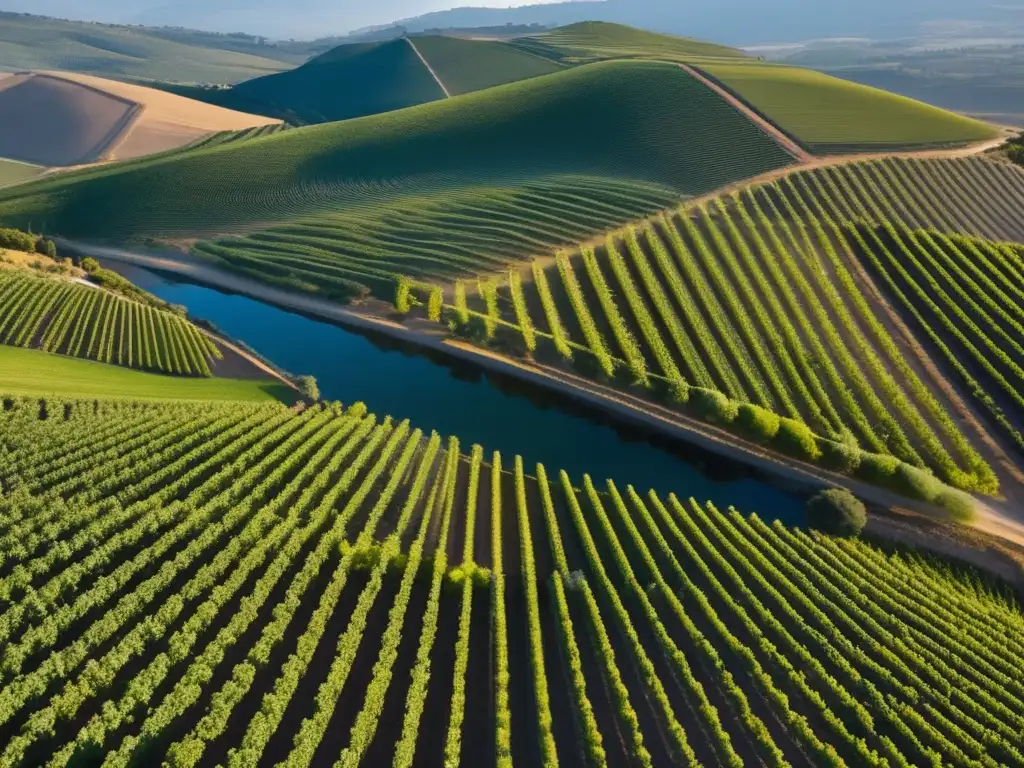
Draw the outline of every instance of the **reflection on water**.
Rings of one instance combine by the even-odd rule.
[[[794,523],[802,518],[802,498],[765,482],[746,466],[665,437],[654,436],[638,428],[610,422],[608,415],[539,387],[488,372],[463,361],[455,361],[434,350],[423,350],[383,335],[357,333],[248,298],[184,282],[169,275],[111,262],[106,265],[164,300],[187,306],[192,315],[209,321],[291,373],[315,375],[324,397],[349,404],[363,400],[372,412],[409,420],[416,427],[458,437],[465,448],[476,442],[507,457],[522,455],[529,472],[538,461],[550,469],[564,469],[577,479],[587,472],[596,480],[610,478],[623,485],[679,494]]]

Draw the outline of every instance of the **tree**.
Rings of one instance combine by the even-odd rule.
[[[296,381],[304,398],[314,403],[320,401],[320,393],[316,379],[310,375],[298,377]]]
[[[829,489],[818,494],[808,501],[805,510],[808,523],[813,527],[831,535],[846,537],[855,537],[860,535],[867,523],[867,511],[864,504],[846,489]]]
[[[91,257],[84,257],[81,262],[81,268],[87,273],[91,274],[99,270],[100,268],[99,262],[95,259]]]

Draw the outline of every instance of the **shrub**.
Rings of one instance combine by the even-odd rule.
[[[319,402],[321,396],[316,379],[313,376],[308,375],[298,377],[296,382],[304,398],[313,403]]]
[[[0,228],[0,247],[25,252],[35,252],[36,240],[35,236],[20,231],[15,229]]]
[[[861,457],[860,464],[857,471],[857,476],[871,483],[881,485],[889,485],[900,463],[895,457],[877,454],[864,453]]]
[[[861,464],[862,451],[856,445],[832,441],[824,438],[818,438],[817,443],[821,457],[819,462],[826,468],[845,474],[853,475]]]
[[[947,489],[940,492],[935,502],[945,510],[953,520],[966,524],[971,522],[978,516],[974,500],[969,494],[952,489]]]
[[[691,388],[689,402],[697,416],[704,420],[714,424],[728,425],[735,421],[738,415],[738,404],[721,392],[699,388]]]
[[[942,492],[944,488],[943,484],[935,477],[926,471],[907,464],[900,464],[897,468],[889,483],[891,487],[905,496],[927,502],[934,502]]]
[[[91,274],[98,271],[100,268],[99,262],[95,259],[91,257],[84,257],[81,262],[81,268],[87,273]]]
[[[809,500],[805,508],[808,524],[815,528],[831,535],[847,537],[858,537],[867,523],[867,512],[864,504],[846,489],[830,489],[817,494]]]
[[[800,459],[815,460],[821,456],[817,444],[817,439],[809,427],[804,423],[788,418],[779,418],[779,428],[774,440],[775,446],[784,453]]]
[[[756,442],[761,443],[767,443],[774,439],[779,432],[781,421],[778,415],[760,406],[749,404],[743,404],[738,407],[737,426],[742,432]]]

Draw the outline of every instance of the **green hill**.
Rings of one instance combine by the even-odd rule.
[[[790,67],[750,63],[705,63],[701,67],[791,135],[819,154],[906,149],[963,144],[995,137],[999,133],[992,126],[907,98],[812,71]]]
[[[554,62],[518,49],[506,42],[483,40],[472,40],[443,36],[413,37],[414,44],[452,95],[463,94],[559,71],[562,67]]]
[[[386,206],[443,204],[458,191],[462,218],[449,208],[440,232],[422,232],[446,260],[462,256],[471,268],[479,253],[487,254],[506,226],[561,214],[573,220],[603,214],[603,227],[661,207],[682,196],[700,193],[789,163],[790,156],[715,94],[670,63],[620,61],[596,64],[383,115],[305,128],[121,167],[109,165],[0,191],[0,217],[9,222],[45,223],[46,231],[74,238],[124,238],[134,236],[194,236],[245,230],[316,214],[334,216],[370,208],[386,217]],[[372,228],[361,243],[365,252],[354,262],[343,255],[326,254],[331,263],[360,274],[381,267],[396,273],[406,253],[377,238]],[[499,203],[476,210],[473,198],[490,190],[518,188],[543,181],[545,199],[535,208]],[[495,231],[473,251],[445,243],[444,230],[474,230],[483,226]],[[602,179],[616,186],[616,194],[628,202],[630,184],[643,192],[620,210],[600,202]],[[283,258],[304,261],[310,245],[318,258],[325,255],[317,242],[295,249],[287,236],[273,248]],[[566,240],[556,233],[550,239],[518,244],[518,254],[529,255]],[[301,277],[318,283],[319,271]]]
[[[260,109],[265,114],[293,115],[306,124],[336,121],[396,110],[444,98],[445,94],[407,41],[398,39],[386,42],[339,46],[296,69],[255,79],[238,85],[223,97],[230,103],[264,105],[270,109]]]
[[[160,30],[85,23],[14,14],[0,14],[0,70],[58,69],[119,78],[137,78],[187,82],[233,83],[289,68],[291,64],[274,58],[277,54],[268,46],[266,55],[215,47],[217,38],[224,38],[224,45],[230,45],[226,36],[196,35],[204,44],[191,43],[185,29],[174,39],[159,35]],[[252,45],[251,50],[260,50],[259,46]]]
[[[737,49],[694,39],[656,33],[619,24],[590,21],[565,26],[547,32],[510,41],[511,46],[568,64],[584,63],[615,58],[646,58],[664,60],[695,62],[706,60],[746,58],[746,54]]]

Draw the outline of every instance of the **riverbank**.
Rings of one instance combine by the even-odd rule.
[[[195,282],[250,297],[286,309],[298,311],[358,331],[372,331],[520,381],[576,402],[596,407],[617,423],[639,427],[700,448],[717,456],[743,463],[805,493],[839,485],[848,487],[868,503],[879,508],[901,508],[935,519],[942,514],[932,506],[903,498],[895,493],[768,451],[733,434],[651,402],[553,368],[513,360],[448,337],[437,324],[415,319],[402,324],[389,317],[393,310],[388,303],[372,300],[358,306],[345,307],[308,295],[292,293],[175,253],[150,253],[79,243],[66,244],[103,258],[175,274]],[[976,528],[1024,547],[1024,524],[987,504],[980,504]]]

